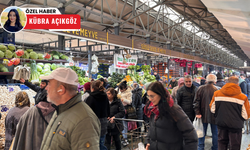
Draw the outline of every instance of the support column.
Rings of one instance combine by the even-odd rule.
[[[61,50],[65,50],[65,37],[60,35],[58,35],[58,49]],[[62,13],[60,14],[63,14],[65,13],[65,7],[61,7],[57,9]]]
[[[170,64],[169,66],[170,58],[171,57],[168,57],[167,66],[168,71],[167,82],[169,82],[169,78],[170,72],[169,68]]]
[[[145,35],[147,36],[146,39],[146,43],[149,44],[150,44],[150,35]],[[150,60],[151,62],[150,58],[152,57],[148,56],[147,57],[147,65],[150,65]]]
[[[169,49],[170,51],[171,47],[171,42],[169,40],[167,43],[167,49]]]
[[[92,71],[92,62],[91,58],[92,54],[92,47],[90,46],[88,46],[88,70],[89,76],[87,77],[92,78],[91,69]]]
[[[195,62],[193,60],[192,65],[192,67],[190,73],[191,71],[191,75],[193,79],[194,72],[193,74],[195,66]]]
[[[185,53],[185,47],[183,45],[181,48],[181,52],[184,53]]]

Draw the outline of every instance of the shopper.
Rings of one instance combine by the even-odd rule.
[[[184,86],[177,90],[176,98],[177,100],[178,105],[180,106],[187,115],[191,121],[192,122],[193,122],[195,117],[195,113],[193,107],[193,103],[196,91],[197,91],[197,87],[192,84],[192,77],[190,75],[186,75],[184,78]]]
[[[171,97],[162,84],[158,82],[153,82],[155,83],[150,84],[147,89],[148,97],[150,101],[145,107],[144,112],[150,119],[150,124],[149,131],[147,136],[150,150],[196,150],[197,148],[198,138],[195,130],[192,124],[186,115],[183,111],[178,105],[174,103]]]
[[[155,70],[154,75],[157,81],[161,80],[160,79],[160,77],[156,71]]]
[[[132,91],[131,87],[129,87],[128,88],[127,83],[128,82],[124,81],[120,83],[118,87],[119,91],[118,93],[118,97],[120,97],[123,105],[125,108],[125,110],[127,105],[131,105],[132,101],[132,94],[131,90]],[[127,140],[128,124],[128,122],[127,121],[123,121],[124,130],[122,131],[123,135],[123,139],[124,138],[122,142],[124,146],[128,145],[129,144]],[[125,117],[124,117],[125,119],[127,118]]]
[[[172,77],[170,83],[169,81],[168,87],[172,89],[177,86],[178,86],[178,82],[176,81],[175,77]]]
[[[142,87],[141,89],[137,82],[135,82],[131,85],[133,90],[132,91],[132,104],[133,106],[136,110],[137,119],[139,120],[143,120],[143,116],[142,103]],[[142,124],[141,122],[136,122],[138,130],[135,131],[137,132],[141,132],[141,128]]]
[[[22,115],[28,110],[30,106],[30,102],[28,94],[24,91],[19,91],[15,97],[15,107],[11,108],[8,113],[5,119],[5,145],[4,150],[9,150],[10,147],[13,139],[15,135],[16,131],[17,125]]]
[[[218,128],[218,149],[221,150],[227,150],[229,147],[229,150],[239,150],[241,149],[241,145],[242,131],[244,120],[250,118],[250,109],[249,102],[246,95],[243,94],[239,85],[238,86],[239,80],[238,78],[233,76],[228,79],[228,83],[223,86],[222,88],[214,93],[212,100],[210,104],[210,108],[212,113],[215,113],[215,121]]]
[[[4,24],[4,29],[5,29],[10,32],[17,32],[23,28],[23,27],[20,21],[20,16],[17,10],[15,9],[11,9],[8,14],[8,19]]]
[[[112,149],[111,148],[111,137],[113,137],[113,140],[115,144],[116,150],[121,150],[121,146],[120,133],[123,129],[122,121],[118,120],[113,120],[116,118],[123,118],[125,114],[125,110],[120,99],[118,99],[117,95],[117,91],[114,90],[114,88],[110,88],[108,89],[107,89],[106,93],[109,100],[110,106],[110,114],[108,118],[109,121],[108,126],[108,132],[106,136],[106,145],[108,150]]]
[[[165,76],[162,76],[162,83],[165,89],[166,88],[167,88],[168,83]]]
[[[104,88],[107,89],[111,87],[110,84],[109,84],[102,78],[99,79],[103,85]]]
[[[26,81],[22,78],[21,77],[20,82],[24,84],[30,88],[34,91],[37,92],[35,96],[35,104],[37,104],[41,101],[47,101],[47,91],[45,89],[48,84],[48,81],[46,80],[42,80],[40,86],[40,87],[35,85],[30,82]]]
[[[102,82],[98,80],[91,82],[91,92],[89,96],[86,100],[86,102],[89,106],[94,112],[99,119],[101,124],[101,129],[100,146],[100,150],[105,150],[107,149],[104,144],[105,144],[105,137],[107,133],[107,119],[110,115],[110,110],[109,101],[107,95],[104,91],[105,89],[103,86]]]
[[[177,90],[183,86],[184,84],[184,78],[179,78],[178,82],[178,86],[174,87],[172,91],[172,98],[173,98],[175,103],[177,103],[176,96]]]
[[[193,80],[192,84],[198,88],[200,87],[200,81],[197,77],[197,75],[195,75]]]
[[[31,107],[21,118],[18,124],[16,132],[15,139],[13,145],[13,149],[16,150],[40,150],[44,134],[48,125],[48,124],[54,113],[55,109],[49,102],[41,101],[35,107]]]
[[[216,75],[217,77],[217,81],[215,85],[221,87],[221,88],[226,84],[224,80],[223,82],[224,79],[221,73],[219,71]]]
[[[86,100],[89,96],[91,91],[90,90],[90,86],[91,84],[92,83],[88,82],[84,84],[83,88],[84,94],[82,96],[82,100],[85,101],[86,101]]]
[[[206,83],[206,79],[202,77],[201,80],[201,85],[205,85]]]
[[[245,74],[241,74],[240,78],[241,76],[241,79],[245,80],[245,81],[247,84],[247,96],[250,101],[250,81],[247,79]]]
[[[234,76],[238,78],[239,78],[239,85],[243,94],[247,95],[247,84],[245,80],[240,77],[240,73],[238,72],[234,72]]]
[[[78,76],[72,69],[68,68],[58,68],[49,75],[47,76],[42,76],[39,78],[49,80],[48,86],[45,88],[48,92],[48,102],[54,103],[56,110],[44,135],[42,144],[40,150],[49,150],[66,149],[77,150],[82,149],[95,150],[99,149],[100,131],[101,131],[100,124],[99,120],[89,106],[84,102],[82,102],[81,95],[80,93],[77,93],[78,80]]]
[[[143,89],[144,87],[145,93],[142,98],[142,107],[144,111],[145,106],[148,102],[149,101],[147,93],[147,91],[146,91],[148,87],[152,82],[147,82],[149,83],[144,84]],[[143,112],[143,118],[144,122],[148,124],[149,123],[149,119]],[[144,132],[147,132],[148,130],[148,128],[144,126]]]
[[[196,115],[197,118],[201,118],[202,120],[204,131],[204,136],[201,138],[199,138],[198,150],[204,150],[205,144],[205,138],[207,130],[208,124],[210,124],[212,135],[212,150],[218,150],[218,132],[217,127],[215,124],[215,120],[214,116],[211,112],[209,106],[210,103],[212,99],[214,92],[218,90],[214,84],[216,83],[217,79],[217,77],[213,74],[209,74],[206,78],[207,83],[206,85],[200,86],[196,93],[194,104],[194,108]]]

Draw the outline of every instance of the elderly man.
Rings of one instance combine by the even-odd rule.
[[[239,150],[241,149],[241,145],[242,131],[244,120],[248,119],[250,116],[250,109],[249,102],[246,95],[244,95],[241,91],[239,84],[239,79],[233,76],[228,79],[228,83],[227,83],[219,90],[214,92],[214,94],[212,100],[210,104],[210,109],[212,113],[215,113],[215,121],[218,128],[218,149],[221,150],[227,150],[229,146],[229,150]]]
[[[51,119],[44,135],[41,147],[41,150],[81,150],[99,150],[100,130],[100,122],[96,115],[86,103],[81,101],[81,94],[77,93],[78,77],[76,73],[72,69],[68,68],[58,68],[52,72],[49,76],[42,76],[39,78],[49,80],[48,86],[46,88],[48,95],[48,102],[53,103],[56,107],[56,111]]]
[[[210,124],[212,135],[212,144],[213,144],[211,149],[214,150],[218,150],[218,132],[217,127],[215,124],[215,120],[214,116],[211,112],[209,106],[210,103],[213,96],[214,92],[218,90],[218,88],[213,84],[216,84],[217,78],[214,74],[209,74],[206,78],[206,85],[200,86],[196,93],[194,104],[194,108],[196,115],[197,118],[202,118],[203,125],[205,134],[204,133],[204,137],[200,138],[199,139],[198,150],[204,150],[205,142],[205,138],[207,130],[208,124]]]
[[[186,75],[184,78],[184,86],[183,86],[177,90],[176,98],[177,100],[178,105],[182,107],[183,110],[187,115],[191,121],[192,122],[193,122],[195,117],[195,113],[193,108],[193,104],[196,91],[197,91],[197,87],[192,84],[192,77],[190,75]]]
[[[170,87],[172,89],[177,86],[178,86],[178,82],[176,81],[175,77],[172,77],[170,83],[169,81],[168,87]]]

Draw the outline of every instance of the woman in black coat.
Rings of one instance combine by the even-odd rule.
[[[116,150],[121,150],[121,146],[120,133],[123,129],[122,121],[117,120],[115,121],[114,122],[114,118],[123,118],[125,114],[125,110],[123,105],[120,99],[117,98],[117,91],[114,90],[114,88],[108,88],[106,92],[107,96],[109,100],[110,106],[110,115],[108,118],[109,121],[108,126],[108,132],[106,136],[106,145],[108,150],[110,150],[111,144],[111,137],[113,137],[113,141],[115,142]]]
[[[150,126],[149,131],[147,136],[148,138],[148,143],[146,149],[155,150],[197,150],[198,142],[198,138],[195,130],[191,122],[187,116],[180,107],[179,105],[175,104],[169,93],[165,89],[160,82],[151,83],[147,89],[147,92],[149,100],[148,104],[144,107],[144,112],[150,119]]]
[[[100,146],[100,150],[104,150],[108,149],[104,146],[105,142],[105,138],[107,131],[107,123],[108,125],[107,119],[110,115],[110,109],[108,97],[104,91],[105,89],[102,84],[101,81],[97,80],[92,82],[91,83],[91,92],[89,96],[86,100],[86,102],[96,115],[99,119],[101,124],[101,129]]]

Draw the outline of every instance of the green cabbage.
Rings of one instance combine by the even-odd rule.
[[[29,59],[30,55],[29,54],[27,51],[24,51],[24,56],[23,54],[22,58]]]
[[[51,66],[51,69],[54,70],[57,68],[57,65],[53,63]]]
[[[37,59],[38,57],[37,53],[35,52],[30,52],[30,58],[33,59]]]
[[[9,72],[8,68],[7,68],[4,66],[0,68],[0,72]]]
[[[43,54],[39,53],[38,55],[38,59],[44,60]]]
[[[0,50],[4,52],[6,52],[7,48],[5,45],[1,44],[0,46]]]
[[[3,53],[5,52],[0,51],[0,58],[3,58],[5,54]]]
[[[63,59],[67,60],[68,58],[68,56],[64,55],[63,56],[62,54],[61,59]]]
[[[44,64],[47,65],[51,67],[51,64],[49,63]]]
[[[13,54],[10,50],[6,50],[5,55],[6,58],[12,58]]]
[[[44,67],[44,64],[42,63],[38,63],[36,64],[42,67]]]
[[[41,72],[42,71],[42,67],[38,65],[37,66],[37,71]]]
[[[53,55],[54,60],[55,59],[59,59],[59,56],[57,55]]]
[[[33,52],[33,49],[26,49],[26,50],[28,53]]]
[[[15,46],[13,44],[9,44],[8,47],[9,50],[14,51],[15,50]]]
[[[16,53],[13,53],[13,58],[21,58],[21,57],[16,55]]]

